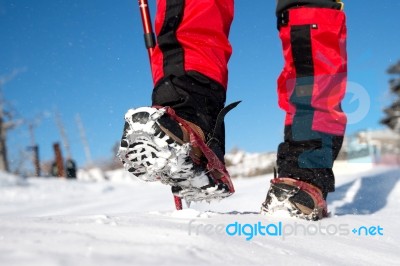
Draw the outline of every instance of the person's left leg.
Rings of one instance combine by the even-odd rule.
[[[277,159],[277,167],[278,177],[272,180],[270,189],[262,206],[262,212],[273,212],[274,208],[289,208],[294,214],[310,219],[318,219],[326,215],[326,197],[328,193],[334,191],[334,178],[332,167],[341,147],[346,125],[346,116],[343,112],[340,104],[345,92],[347,73],[346,40],[345,14],[341,10],[342,4],[332,0],[279,0],[277,7],[278,26],[283,47],[285,66],[278,80],[279,105],[286,112],[284,141],[279,145]]]

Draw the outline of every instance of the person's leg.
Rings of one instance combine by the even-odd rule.
[[[155,87],[153,91],[152,105],[171,106],[179,116],[199,126],[203,131],[206,137],[213,134],[217,116],[224,106],[225,102],[228,76],[227,66],[232,50],[228,38],[230,27],[233,17],[233,0],[225,0],[221,1],[213,0],[158,0],[157,4],[156,31],[158,44],[152,57],[152,70]],[[224,160],[225,147],[224,132],[219,134],[218,145],[212,145],[220,160]],[[223,130],[222,126],[219,131]]]
[[[330,0],[306,0],[300,1],[278,0],[277,9],[278,27],[282,43],[285,62],[284,68],[278,80],[279,105],[286,112],[284,141],[278,146],[277,165],[278,179],[274,180],[268,194],[282,194],[281,188],[285,193],[289,189],[292,195],[288,200],[292,203],[303,202],[294,206],[308,205],[308,210],[302,206],[302,213],[315,209],[317,200],[324,206],[327,193],[334,191],[334,176],[332,171],[333,163],[337,156],[341,147],[346,125],[346,117],[342,110],[340,105],[345,93],[347,70],[345,14],[340,10],[343,4]],[[304,186],[309,187],[312,200],[307,199],[307,195],[297,196],[290,188]],[[271,195],[262,206],[266,210],[271,209]],[[314,199],[320,195],[324,199]]]
[[[190,155],[185,153],[181,154],[180,150],[187,147],[189,142],[193,143],[193,139],[189,137],[191,131],[195,132],[220,160],[224,161],[225,146],[223,118],[228,76],[227,64],[232,51],[228,38],[230,27],[233,17],[233,0],[158,0],[155,27],[157,38],[157,44],[151,59],[154,87],[152,97],[152,105],[157,108],[143,109],[131,112],[127,119],[127,124],[121,145],[120,155],[127,169],[140,178],[151,181],[161,177],[163,182],[175,186],[188,184],[187,180],[201,179],[208,182],[196,182],[189,184],[198,187],[208,183],[211,179],[206,177],[208,158],[198,146],[189,148]],[[138,134],[137,129],[139,122],[143,124],[150,124],[158,129],[152,135],[156,135],[161,131],[160,135],[168,138],[165,143],[156,136],[149,136],[148,143],[144,150],[149,150],[148,154],[142,155],[142,145],[136,143],[143,141],[138,137],[147,129],[143,127]],[[153,114],[158,107],[170,107],[177,116],[167,113],[156,119],[147,119],[154,118]],[[174,146],[172,155],[160,154],[163,146]],[[169,157],[163,164],[153,158],[163,158]],[[182,124],[189,124],[189,129]],[[151,135],[147,131],[144,135]],[[183,119],[183,123],[178,119]]]

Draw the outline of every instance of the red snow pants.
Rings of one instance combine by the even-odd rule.
[[[227,87],[228,77],[228,73],[227,64],[232,52],[232,49],[228,39],[230,27],[233,17],[234,5],[232,0],[157,0],[157,10],[155,28],[157,39],[157,45],[151,60],[154,85],[164,77],[171,75],[180,76],[189,71],[196,71],[219,83],[225,88]]]
[[[336,158],[341,147],[346,125],[346,117],[341,108],[341,102],[345,93],[347,71],[345,13],[339,9],[343,6],[335,0],[278,0],[276,12],[285,63],[281,74],[278,79],[278,88],[279,106],[286,112],[284,141],[279,145],[277,163],[279,176],[296,178],[314,184],[326,193],[334,190],[334,176],[332,170],[333,162]],[[151,61],[153,78],[155,85],[169,76],[184,76],[191,72],[195,72],[219,84],[226,90],[228,78],[227,64],[232,51],[228,38],[234,7],[233,0],[157,0],[156,28],[157,44]]]

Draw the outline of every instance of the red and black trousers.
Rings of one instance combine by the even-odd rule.
[[[341,149],[346,126],[346,116],[341,108],[341,102],[344,97],[346,88],[347,70],[346,37],[345,14],[339,9],[342,6],[334,1],[281,1],[278,3],[307,2],[314,2],[308,6],[293,6],[278,12],[278,21],[279,35],[281,40],[285,65],[278,79],[278,86],[279,106],[286,112],[284,141],[279,145],[277,163],[279,177],[294,177],[313,184],[322,189],[324,193],[334,191],[334,176],[332,171],[333,163]],[[331,8],[319,7],[317,2],[332,4]]]
[[[284,141],[279,145],[277,163],[279,176],[296,178],[316,185],[326,193],[334,190],[334,178],[332,167],[341,147],[346,125],[346,117],[340,105],[345,93],[347,71],[345,13],[339,9],[343,6],[335,0],[278,0],[276,12],[278,23],[279,35],[281,39],[285,64],[281,74],[278,79],[278,88],[279,106],[286,112]],[[227,65],[232,52],[228,37],[233,15],[234,5],[233,0],[157,0],[156,28],[157,44],[152,59],[152,71],[155,88],[153,92],[153,104],[173,106],[183,118],[200,124],[201,128],[211,129],[213,119],[224,105],[228,79],[228,70]]]

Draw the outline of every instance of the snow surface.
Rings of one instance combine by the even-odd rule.
[[[338,164],[337,168],[337,190],[328,197],[331,217],[318,222],[309,222],[278,215],[271,217],[258,215],[258,211],[266,193],[271,175],[252,178],[234,179],[236,193],[232,197],[210,205],[205,203],[193,204],[190,209],[175,212],[171,194],[168,186],[128,179],[120,170],[107,174],[109,181],[93,177],[100,172],[93,171],[86,180],[71,181],[60,179],[32,178],[26,180],[0,173],[0,265],[8,266],[17,265],[41,266],[54,265],[294,265],[400,265],[400,233],[397,225],[400,214],[400,169],[362,164]],[[244,232],[250,232],[250,225],[259,223],[272,229],[279,227],[279,221],[285,233],[279,236],[256,235],[248,241],[250,234],[230,236],[224,231],[230,225],[228,232],[233,233],[234,225],[248,226]],[[362,228],[359,235],[350,231],[361,226],[370,227],[368,236]],[[290,234],[296,227],[297,235]]]

